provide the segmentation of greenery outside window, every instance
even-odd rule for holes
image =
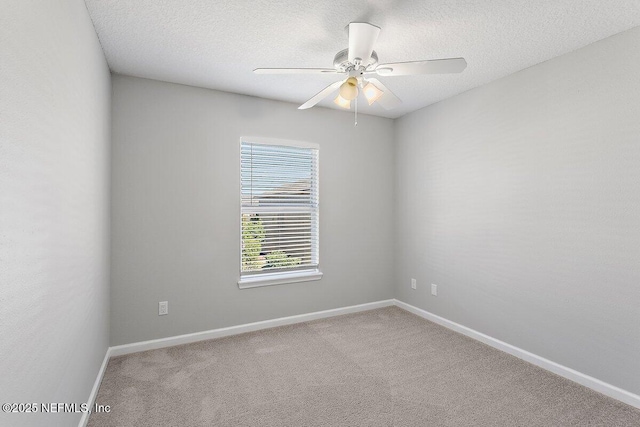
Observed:
[[[241,138],[241,268],[239,284],[241,288],[320,279],[319,264],[319,228],[318,145],[308,143],[257,138]]]

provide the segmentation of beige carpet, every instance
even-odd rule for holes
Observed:
[[[186,345],[117,357],[110,360],[96,402],[111,406],[111,414],[92,414],[88,426],[482,426],[640,426],[640,411],[395,307],[381,309]]]

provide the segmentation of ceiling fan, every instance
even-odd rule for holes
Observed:
[[[347,77],[326,87],[298,108],[307,109],[312,107],[335,91],[339,89],[339,93],[334,102],[341,107],[349,109],[351,105],[351,101],[356,100],[356,110],[358,95],[362,90],[370,106],[376,102],[386,109],[391,109],[401,104],[401,100],[376,78],[370,77],[375,75],[387,77],[422,74],[435,74],[460,73],[466,68],[467,64],[464,58],[454,58],[379,64],[377,55],[373,48],[380,32],[380,28],[369,23],[352,22],[348,26],[349,43],[348,48],[336,53],[334,60],[334,68],[258,68],[253,71],[257,74],[339,74]]]

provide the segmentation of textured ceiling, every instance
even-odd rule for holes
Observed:
[[[361,101],[358,108],[364,113],[394,118],[636,26],[640,25],[640,0],[431,0],[370,0],[366,1],[324,0],[134,0],[85,0],[112,72],[298,103],[302,103],[335,80],[336,76],[253,75],[252,70],[258,67],[331,67],[335,53],[347,47],[346,25],[352,21],[370,22],[383,28],[375,47],[381,63],[464,56],[469,65],[463,74],[380,77],[381,81],[405,102],[399,107],[388,112],[377,105],[370,107]],[[336,108],[330,99],[319,105]]]

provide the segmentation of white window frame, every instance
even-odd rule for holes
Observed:
[[[318,260],[318,268],[313,268],[280,272],[251,274],[242,276],[242,196],[240,199],[240,215],[237,217],[240,219],[239,230],[240,254],[239,258],[240,262],[239,270],[240,272],[240,277],[237,283],[240,289],[244,289],[275,285],[291,283],[295,283],[320,280],[324,274],[320,271],[319,262],[319,253],[317,254]],[[319,150],[319,144],[308,142],[273,138],[255,137],[241,137],[239,143],[239,158],[241,158],[241,148],[243,142],[257,144],[287,146],[301,148],[309,148]],[[237,194],[242,195],[242,182],[240,182],[240,188]],[[320,243],[318,233],[318,252]]]

